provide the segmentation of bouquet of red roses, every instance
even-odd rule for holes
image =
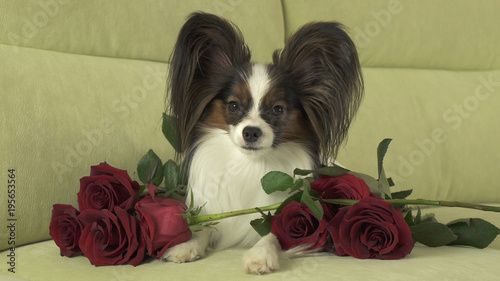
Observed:
[[[78,196],[79,211],[70,205],[54,204],[49,233],[61,250],[61,255],[71,257],[83,253],[95,266],[126,264],[137,265],[148,257],[160,258],[168,248],[189,240],[193,231],[214,227],[214,221],[230,217],[260,212],[263,217],[249,222],[259,234],[265,235],[271,232],[276,235],[284,249],[302,246],[314,251],[325,250],[341,256],[347,255],[359,258],[396,259],[403,258],[411,252],[416,241],[429,246],[464,245],[483,248],[493,241],[500,232],[497,227],[481,219],[461,219],[445,224],[439,223],[433,217],[422,218],[419,207],[415,217],[410,204],[461,207],[500,212],[500,208],[466,203],[423,200],[406,200],[412,190],[391,193],[392,180],[386,177],[382,163],[391,139],[386,139],[378,146],[378,179],[337,166],[320,168],[315,170],[295,170],[293,175],[277,172],[270,172],[262,178],[261,183],[265,193],[288,190],[291,196],[283,202],[270,205],[218,214],[199,215],[201,208],[188,207],[180,199],[185,198],[185,181],[177,164],[171,160],[163,164],[158,156],[151,150],[138,163],[138,178],[145,184],[141,186],[130,178],[126,171],[112,167],[106,163],[91,167],[90,176],[81,178]],[[317,180],[310,174],[321,175]],[[141,196],[142,192],[150,195]]]
[[[132,181],[126,171],[112,167],[105,162],[97,166],[92,166],[90,176],[80,179],[80,191],[78,195],[79,211],[70,205],[54,204],[50,229],[50,233],[56,244],[60,247],[61,255],[71,257],[81,253],[89,259],[91,263],[97,266],[108,265],[130,264],[136,266],[145,259],[147,251],[150,256],[160,257],[168,247],[187,241],[192,237],[186,219],[178,215],[186,213],[187,207],[183,202],[173,199],[163,197],[147,196],[139,200],[140,186],[136,181]],[[152,195],[155,187],[151,185]]]

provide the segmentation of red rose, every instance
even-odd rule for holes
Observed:
[[[56,244],[60,249],[61,256],[71,257],[81,252],[78,242],[82,231],[82,225],[78,219],[79,211],[70,205],[54,204],[52,212],[52,216],[49,228],[51,237],[53,238]]]
[[[321,248],[324,246],[328,238],[328,232],[326,228],[327,223],[325,219],[319,220],[307,206],[305,203],[300,203],[293,201],[284,207],[281,213],[271,218],[271,232],[276,235],[283,249],[289,249],[301,245],[310,245],[309,249],[311,250]]]
[[[130,264],[134,266],[138,265],[144,258],[145,254],[145,248],[144,239],[141,237],[139,223],[137,219],[125,210],[119,207],[115,207],[113,212],[105,209],[99,211],[90,209],[84,211],[78,216],[84,227],[79,242],[82,252],[90,261],[95,266],[109,265]]]
[[[337,255],[349,255],[358,258],[397,259],[402,258],[410,253],[414,245],[409,227],[405,221],[400,210],[396,209],[389,203],[378,198],[368,197],[361,200],[352,206],[340,208],[330,225],[329,231],[331,232]]]
[[[184,242],[190,239],[192,234],[190,230],[186,219],[179,215],[185,213],[187,206],[183,203],[177,200],[160,197],[153,198],[149,196],[139,201],[136,205],[136,210],[140,220],[140,228],[146,244],[149,255],[159,258],[163,255],[167,248]]]
[[[139,198],[139,192],[140,186],[136,181],[132,181],[125,170],[121,170],[113,167],[104,162],[96,166],[92,166],[90,176],[81,178],[80,181],[80,190],[78,193],[78,202],[80,211],[90,209],[99,210],[104,209],[113,210],[115,206],[117,206],[128,211],[132,209]]]
[[[337,177],[333,177],[324,175],[317,180],[311,183],[311,188],[317,192],[322,199],[350,199],[359,200],[363,198],[374,196],[367,185],[362,179],[350,174],[345,174]],[[332,204],[326,203],[328,204],[322,204],[324,210],[324,214],[327,220],[331,220],[338,211],[341,205]]]

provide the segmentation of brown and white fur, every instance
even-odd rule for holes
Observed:
[[[268,205],[284,200],[288,193],[265,194],[259,181],[268,171],[280,171],[291,174],[295,168],[311,169],[335,159],[336,154],[346,135],[363,95],[363,84],[357,52],[354,45],[339,23],[331,22],[320,22],[307,24],[296,32],[285,45],[284,49],[275,51],[272,64],[250,63],[250,52],[237,28],[226,20],[212,14],[196,13],[191,15],[180,31],[171,62],[168,88],[169,92],[170,114],[176,117],[177,142],[183,158],[188,179],[188,189],[194,193],[195,206],[206,203],[202,213],[210,214]],[[235,246],[250,247],[243,257],[243,267],[246,272],[260,274],[270,272],[279,268],[280,244],[272,233],[261,239],[248,223],[257,216],[235,217],[221,221],[216,227],[219,231],[205,230],[194,234],[191,240],[171,248],[163,256],[164,260],[176,262],[189,262],[203,257],[207,248],[222,249]]]

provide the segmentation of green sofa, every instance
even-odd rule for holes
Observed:
[[[395,261],[363,260],[328,255],[293,259],[285,262],[279,272],[257,277],[243,273],[240,264],[242,248],[209,253],[207,257],[193,263],[175,264],[153,260],[135,267],[125,266],[93,267],[85,257],[62,258],[48,230],[53,203],[76,205],[80,178],[89,174],[90,166],[106,161],[113,166],[128,170],[132,178],[137,180],[136,163],[151,147],[164,159],[173,158],[173,150],[161,134],[161,117],[164,110],[165,79],[169,59],[178,31],[189,13],[199,10],[221,15],[235,22],[241,29],[256,61],[269,62],[274,49],[282,48],[287,37],[305,22],[334,19],[345,24],[358,47],[365,80],[365,97],[346,144],[341,150],[338,161],[347,168],[372,175],[376,174],[376,146],[384,138],[394,139],[385,160],[386,173],[396,181],[396,190],[415,189],[410,198],[478,202],[500,205],[500,32],[500,2],[496,0],[424,0],[416,1],[380,0],[322,1],[288,0],[135,1],[18,0],[0,2],[0,118],[1,178],[0,280],[371,280],[500,280],[500,238],[496,239],[488,248],[451,247],[431,248],[418,244],[407,258]],[[447,208],[424,208],[424,213],[434,213],[439,221],[446,223],[457,218],[480,217],[500,227],[500,214],[467,209]],[[7,205],[11,189],[15,189],[15,204]],[[9,174],[15,174],[15,187],[8,187]]]

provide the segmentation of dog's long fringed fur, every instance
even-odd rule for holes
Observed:
[[[265,194],[260,185],[260,178],[270,171],[280,171],[291,174],[295,168],[311,169],[332,162],[346,136],[350,124],[358,108],[363,95],[363,82],[357,52],[353,43],[340,24],[333,22],[320,22],[307,24],[296,32],[289,40],[283,50],[276,51],[273,56],[273,63],[268,65],[250,62],[250,53],[239,30],[229,22],[217,16],[203,13],[194,13],[181,29],[172,57],[169,75],[168,93],[169,113],[175,117],[178,148],[181,152],[185,171],[188,176],[188,189],[193,192],[196,205],[206,204],[202,212],[208,214],[267,205],[282,201],[287,197],[287,193]],[[223,220],[217,227],[218,231],[205,230],[194,234],[191,240],[171,248],[162,256],[165,260],[177,262],[192,261],[204,256],[207,246],[219,249],[235,246],[251,247],[243,257],[243,268],[250,273],[262,274],[278,269],[281,250],[278,239],[272,233],[260,239],[250,225],[251,215]]]

